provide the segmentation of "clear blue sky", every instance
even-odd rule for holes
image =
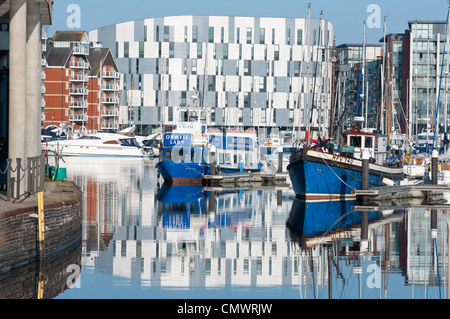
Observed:
[[[384,16],[388,16],[387,33],[402,33],[408,27],[407,22],[411,20],[446,20],[448,5],[448,0],[325,0],[221,0],[127,0],[123,1],[111,0],[54,0],[53,25],[45,29],[50,37],[57,30],[83,30],[87,31],[116,23],[146,18],[182,15],[210,15],[233,16],[284,17],[306,18],[308,2],[311,4],[313,18],[319,18],[321,10],[323,14],[323,18],[332,22],[335,28],[336,44],[349,43],[362,43],[363,33],[363,21],[367,20],[367,24],[376,22],[373,18],[374,11],[367,12],[369,5],[374,4],[379,9],[380,27],[374,26],[366,28],[366,43],[379,43],[379,39],[383,37],[383,22]],[[67,20],[72,13],[66,10],[72,3],[80,7],[80,28],[70,29],[67,24]]]

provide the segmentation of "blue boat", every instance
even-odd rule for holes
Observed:
[[[211,151],[216,153],[216,173],[221,174],[225,174],[243,172],[256,172],[261,170],[261,165],[259,159],[258,148],[255,134],[249,132],[245,133],[236,133],[236,132],[224,134],[217,132],[211,133],[207,133],[205,124],[199,123],[182,122],[178,124],[176,129],[169,133],[163,133],[162,146],[160,153],[159,161],[156,166],[164,181],[175,185],[186,185],[201,184],[203,179],[203,175],[210,175],[211,171]]]
[[[360,155],[355,157],[353,153],[348,153],[350,149],[355,150],[355,145],[347,145],[351,147],[338,154],[314,148],[304,147],[295,150],[291,156],[289,165],[287,167],[293,187],[297,197],[307,199],[325,199],[329,200],[350,199],[354,199],[355,195],[351,191],[361,189],[362,173],[362,162]],[[369,165],[369,188],[397,184],[404,179],[403,167],[390,166],[373,163],[373,160]],[[356,134],[347,137],[352,141],[357,142],[360,151],[372,148],[372,154],[374,153],[373,149],[376,144],[375,141],[376,134],[365,134],[359,136]]]
[[[295,198],[288,218],[286,224],[291,233],[291,236],[302,241],[308,238],[320,237],[334,231],[351,229],[361,224],[361,212],[352,210],[352,206],[356,205],[356,201],[346,200],[348,201],[308,201]],[[369,211],[367,220],[372,221],[382,218],[380,211]]]

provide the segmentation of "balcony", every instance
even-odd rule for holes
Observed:
[[[118,79],[120,75],[120,73],[115,71],[103,71],[102,73],[102,77],[105,78],[113,78]]]
[[[115,97],[103,97],[102,99],[102,103],[105,104],[118,104],[119,102],[119,98]]]
[[[85,75],[78,74],[76,73],[72,73],[70,77],[70,81],[75,82],[88,82],[88,77]]]
[[[86,114],[70,114],[69,117],[69,121],[76,122],[87,122],[88,118]]]
[[[103,84],[102,86],[102,90],[107,91],[119,91],[119,86],[116,84]]]
[[[45,80],[46,79],[46,75],[45,71],[42,71],[41,74],[41,80]]]
[[[77,45],[73,47],[73,54],[82,55],[89,55],[89,49],[85,47],[80,45]]]
[[[119,111],[117,110],[103,110],[101,114],[102,117],[118,117],[119,115]]]
[[[87,108],[88,106],[86,101],[81,101],[71,100],[69,103],[69,107],[72,108]]]
[[[74,95],[86,95],[88,94],[88,90],[85,88],[72,88],[69,90],[69,94]]]
[[[117,130],[119,128],[118,123],[110,122],[102,122],[101,125],[101,129],[106,129]]]
[[[46,93],[46,89],[45,85],[41,85],[41,93],[44,94]]]
[[[45,100],[43,97],[41,100],[41,108],[45,108],[46,104]]]
[[[88,69],[89,67],[89,63],[82,60],[83,61],[71,61],[70,66],[71,68],[84,69]]]

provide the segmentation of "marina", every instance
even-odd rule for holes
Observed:
[[[264,299],[268,298],[297,299],[359,299],[439,299],[448,298],[449,248],[448,205],[358,206],[356,201],[307,201],[297,198],[291,187],[209,187],[200,185],[172,186],[157,177],[156,158],[99,158],[68,156],[62,165],[67,171],[67,178],[78,185],[82,193],[82,223],[81,250],[73,250],[74,255],[65,268],[79,258],[80,275],[63,291],[55,295],[56,299],[126,298],[175,299]],[[7,272],[1,272],[0,281],[11,277]],[[363,215],[368,211],[367,220]]]
[[[232,16],[218,16],[213,14],[148,17],[98,27],[104,16],[96,16],[96,29],[68,26],[78,18],[76,11],[66,22],[66,28],[52,30],[54,1],[11,0],[0,2],[2,21],[0,27],[0,291],[0,299],[144,299],[150,300],[175,299],[182,314],[248,313],[260,315],[272,310],[271,302],[245,304],[245,300],[378,299],[450,299],[450,109],[448,105],[450,1],[445,20],[420,20],[420,16],[407,21],[403,33],[389,32],[387,15],[381,29],[381,6],[371,3],[363,14],[374,12],[368,17],[349,16],[344,25],[358,18],[362,42],[335,42],[342,34],[342,22],[327,21],[327,14],[307,4],[304,17],[283,18],[270,6],[269,15],[244,16],[241,2]],[[219,307],[190,305],[190,301],[201,299],[227,301]],[[83,17],[99,11],[95,1],[83,8]],[[440,17],[443,8],[429,5],[430,16]],[[104,15],[109,17],[119,3],[108,2]],[[138,11],[144,12],[150,8],[142,1]],[[161,6],[150,7],[153,16]]]

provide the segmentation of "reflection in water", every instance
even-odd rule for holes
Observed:
[[[66,157],[67,175],[82,188],[84,196],[84,213],[82,269],[80,287],[67,290],[58,297],[67,298],[321,298],[448,298],[448,231],[446,210],[436,210],[437,226],[436,241],[431,230],[432,213],[430,209],[414,208],[392,211],[353,211],[354,202],[305,202],[296,199],[292,190],[255,189],[228,191],[197,186],[171,186],[158,182],[154,159],[82,158]]]

